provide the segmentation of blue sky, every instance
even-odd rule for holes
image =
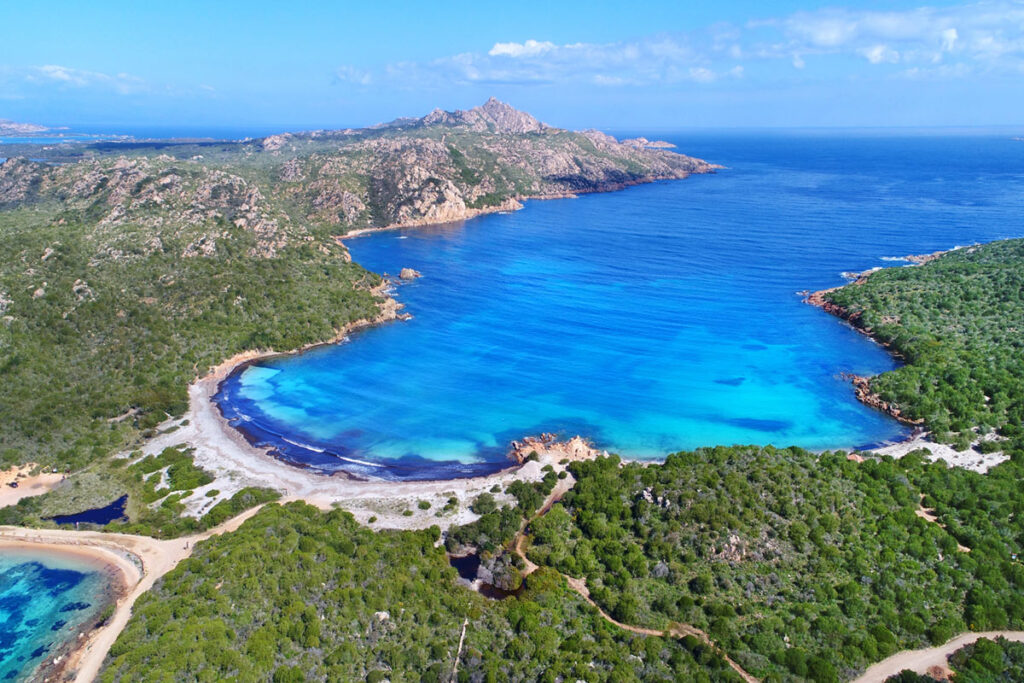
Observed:
[[[734,2],[555,2],[481,3],[199,2],[180,0],[173,3],[105,2],[5,2],[0,8],[0,117],[59,125],[117,124],[289,129],[365,125],[403,115],[421,115],[434,108],[467,108],[495,95],[557,126],[627,129],[787,126],[988,126],[1024,124],[1024,0],[981,2]]]

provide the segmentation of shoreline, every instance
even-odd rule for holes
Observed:
[[[463,222],[486,215],[497,213],[508,213],[526,208],[523,202],[563,199],[576,199],[581,195],[617,192],[628,188],[657,182],[686,179],[693,175],[704,175],[713,174],[726,167],[704,161],[705,165],[700,171],[682,171],[678,174],[651,176],[639,179],[603,184],[597,187],[580,189],[569,192],[556,192],[534,195],[518,195],[507,198],[497,205],[477,208],[467,208],[459,215],[446,220],[428,219],[418,219],[376,227],[358,228],[333,237],[335,241],[342,244],[348,239],[381,232],[413,228],[450,225]]]
[[[74,663],[78,661],[98,630],[102,629],[110,618],[103,619],[103,613],[110,607],[116,608],[142,577],[136,562],[141,565],[141,560],[129,561],[125,556],[106,547],[63,543],[54,543],[42,540],[21,540],[12,537],[0,536],[0,550],[9,556],[24,555],[26,559],[51,558],[63,568],[103,574],[105,584],[100,599],[100,610],[76,627],[77,637],[72,634],[56,648],[46,653],[45,658],[30,671],[28,680],[62,680],[73,671]]]
[[[20,547],[30,551],[78,556],[83,561],[105,563],[122,577],[124,588],[113,602],[114,610],[102,624],[97,624],[69,644],[69,651],[55,662],[48,656],[52,670],[46,669],[48,678],[62,680],[73,677],[75,683],[88,683],[96,678],[111,647],[127,624],[135,601],[152,587],[154,583],[192,554],[196,544],[213,536],[233,531],[265,506],[258,505],[203,533],[169,540],[160,540],[144,536],[106,532],[62,529],[40,529],[0,526],[0,546]]]
[[[872,268],[868,270],[852,274],[853,279],[846,284],[815,291],[806,290],[797,293],[803,297],[802,302],[819,309],[847,323],[854,329],[885,349],[890,356],[899,362],[905,362],[903,355],[888,343],[874,337],[871,329],[863,325],[860,313],[851,312],[829,300],[828,295],[846,287],[853,287],[862,285],[875,273],[884,268]],[[924,423],[924,419],[912,419],[903,415],[900,408],[882,399],[870,386],[870,377],[843,372],[843,379],[849,379],[855,390],[855,396],[862,404],[880,411],[903,424],[920,429]],[[913,266],[921,266],[961,247],[920,255],[909,255],[899,258]],[[913,434],[903,441],[911,441],[915,438]]]
[[[30,673],[29,680],[63,680],[73,674],[102,631],[107,627],[116,611],[143,577],[142,559],[124,548],[116,550],[108,544],[87,543],[73,538],[51,539],[41,534],[33,534],[31,530],[17,530],[25,533],[19,534],[11,527],[0,527],[0,550],[6,553],[24,554],[26,558],[43,556],[57,559],[59,565],[73,565],[74,571],[89,571],[103,574],[105,582],[99,611],[74,629],[78,632],[77,637],[71,636],[52,651],[46,653],[45,657]],[[102,614],[111,608],[111,613],[104,618]]]
[[[342,470],[329,473],[295,464],[275,455],[274,447],[256,446],[244,427],[234,427],[213,399],[227,378],[259,360],[299,354],[344,340],[349,333],[399,319],[410,319],[411,315],[397,313],[404,307],[385,291],[393,284],[385,279],[371,291],[384,298],[377,317],[350,322],[331,339],[283,352],[271,350],[242,352],[211,368],[207,374],[195,380],[190,388],[189,426],[179,426],[174,443],[186,443],[196,448],[196,464],[215,472],[239,476],[255,485],[269,485],[285,495],[296,495],[323,509],[327,506],[346,506],[363,523],[374,515],[361,514],[345,504],[368,496],[352,486],[379,492],[382,499],[398,499],[419,491],[435,491],[441,485],[452,489],[475,490],[478,482],[497,481],[520,471],[530,450],[527,445],[556,443],[552,435],[524,436],[510,444],[508,466],[486,474],[417,479],[393,479]],[[921,420],[912,420],[903,416],[898,408],[884,401],[870,390],[869,378],[850,374],[859,401],[888,415],[903,424],[915,427],[914,431],[895,443],[886,443],[863,449],[854,446],[837,448],[851,453],[862,452],[900,457],[913,450],[925,448],[933,455],[932,459],[983,472],[1006,458],[999,453],[984,456],[972,463],[967,462],[976,452],[959,452],[930,440]],[[857,317],[826,300],[825,296],[840,286],[813,292],[802,292],[804,301],[842,319],[902,360],[897,351],[872,337],[870,330],[856,324]],[[899,258],[915,265],[921,265],[962,247]],[[375,232],[422,226],[426,223],[367,229],[335,237],[338,241]],[[586,441],[577,435],[557,445],[576,456]],[[202,446],[227,456],[228,466],[204,455]],[[853,282],[843,286],[860,285],[879,268],[856,274]],[[410,528],[409,520],[388,519],[395,528]],[[340,479],[346,480],[351,486],[340,486]],[[210,406],[215,416],[204,415]],[[588,447],[592,457],[599,452]],[[389,487],[388,491],[379,490],[382,485]],[[168,424],[179,423],[183,420],[171,420]],[[663,462],[663,457],[648,462]],[[414,511],[412,519],[421,517]],[[198,419],[203,427],[195,427]]]
[[[871,377],[844,373],[843,377],[849,380],[854,388],[857,400],[869,407],[880,411],[904,425],[914,427],[913,432],[900,441],[868,449],[864,452],[898,459],[916,450],[925,449],[930,453],[929,459],[933,462],[941,460],[949,466],[965,468],[983,474],[993,467],[1009,459],[1003,452],[982,454],[972,448],[983,439],[974,439],[967,451],[959,451],[948,445],[931,440],[924,419],[911,419],[903,415],[901,409],[881,398],[870,386]],[[887,268],[878,267],[851,274],[851,281],[843,285],[820,290],[799,292],[804,303],[815,307],[845,322],[883,348],[895,359],[902,363],[906,361],[903,355],[888,343],[874,337],[872,329],[863,325],[860,319],[860,313],[853,313],[829,300],[827,295],[840,289],[862,285],[875,273]],[[891,267],[918,267],[962,249],[972,249],[975,245],[958,246],[925,254],[914,254],[888,259],[904,261],[908,265]]]

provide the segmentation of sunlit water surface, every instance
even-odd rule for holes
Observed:
[[[875,374],[895,367],[885,351],[841,322],[802,303],[798,291],[842,284],[841,272],[900,264],[887,258],[1024,234],[1024,144],[1005,137],[706,135],[669,136],[683,151],[729,167],[719,173],[566,200],[529,202],[524,210],[447,226],[378,233],[349,241],[354,259],[377,273],[413,267],[424,275],[396,292],[415,319],[357,333],[350,342],[252,364],[228,379],[216,399],[222,410],[256,442],[273,446],[284,459],[317,469],[399,478],[443,478],[491,472],[507,466],[509,441],[540,432],[586,435],[601,447],[635,458],[658,458],[676,450],[715,444],[769,444],[820,449],[869,445],[903,437],[905,430],[893,420],[858,403],[842,373]]]

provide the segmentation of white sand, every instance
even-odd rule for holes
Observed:
[[[437,525],[442,529],[471,522],[478,517],[469,508],[473,500],[496,485],[503,489],[514,480],[539,481],[545,473],[541,470],[546,463],[560,469],[553,455],[542,455],[539,461],[517,466],[510,460],[509,469],[486,477],[433,481],[415,481],[353,480],[343,475],[327,476],[291,466],[250,445],[239,432],[229,425],[211,399],[229,367],[224,366],[190,386],[190,407],[183,419],[165,423],[163,429],[178,425],[178,430],[152,438],[141,448],[145,454],[156,454],[171,446],[189,446],[195,449],[193,456],[195,464],[215,476],[214,482],[199,489],[183,501],[191,514],[198,516],[218,501],[248,486],[267,487],[279,490],[285,497],[301,499],[322,509],[341,507],[349,511],[362,523],[376,516],[373,528],[413,529]],[[454,511],[437,516],[452,496],[459,501]],[[417,506],[421,500],[430,503],[430,509],[422,510]],[[499,503],[508,499],[504,493],[494,493]],[[213,499],[205,496],[209,490],[219,491]]]
[[[928,434],[924,433],[912,439],[892,445],[870,451],[878,455],[886,455],[899,459],[911,452],[922,448],[928,450],[931,455],[927,458],[933,462],[942,460],[952,467],[959,467],[981,473],[985,473],[991,468],[1009,459],[1003,452],[997,452],[983,454],[971,448],[965,451],[959,451],[951,446],[934,442],[928,438]],[[994,440],[991,437],[982,437],[973,441],[972,446],[976,445],[982,441]]]
[[[0,546],[29,548],[44,545],[63,553],[74,553],[87,560],[102,562],[117,569],[124,578],[126,589],[124,595],[118,599],[114,613],[104,626],[93,631],[64,664],[64,671],[76,671],[75,682],[86,683],[95,678],[110,648],[129,620],[132,606],[137,598],[151,588],[154,583],[192,553],[196,543],[218,534],[234,531],[245,521],[257,513],[262,506],[257,506],[214,528],[197,535],[171,540],[157,540],[149,537],[124,534],[58,529],[29,529],[17,527],[0,527]]]

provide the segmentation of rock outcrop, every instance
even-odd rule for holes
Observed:
[[[911,419],[903,415],[900,407],[893,403],[884,400],[873,389],[871,385],[871,378],[853,374],[844,374],[844,378],[850,380],[854,387],[857,399],[866,405],[885,413],[904,424],[915,425],[921,425],[925,420],[917,419]],[[804,303],[821,308],[828,313],[849,322],[856,330],[868,336],[872,336],[872,329],[864,325],[861,311],[850,311],[832,301],[828,295],[840,288],[831,288],[814,292],[805,292]],[[847,286],[859,286],[865,282],[870,272],[861,275]]]
[[[483,213],[517,210],[523,199],[573,196],[579,193],[615,190],[635,184],[710,172],[718,168],[699,159],[643,145],[624,144],[599,131],[576,133],[549,126],[493,97],[479,107],[451,112],[437,110],[420,119],[404,119],[371,129],[279,134],[256,140],[216,143],[216,152],[197,142],[107,144],[37,151],[62,162],[59,166],[12,157],[0,166],[0,207],[40,204],[59,206],[65,220],[76,220],[101,227],[97,258],[126,258],[170,249],[185,259],[223,255],[227,244],[246,243],[247,254],[272,258],[285,247],[368,229],[461,221]],[[125,226],[142,227],[129,238]]]
[[[529,436],[517,441],[513,441],[510,446],[510,456],[520,463],[524,462],[535,453],[539,456],[547,456],[557,460],[586,460],[609,454],[594,447],[589,441],[578,435],[564,441],[559,441],[556,434],[545,433],[538,436]]]

